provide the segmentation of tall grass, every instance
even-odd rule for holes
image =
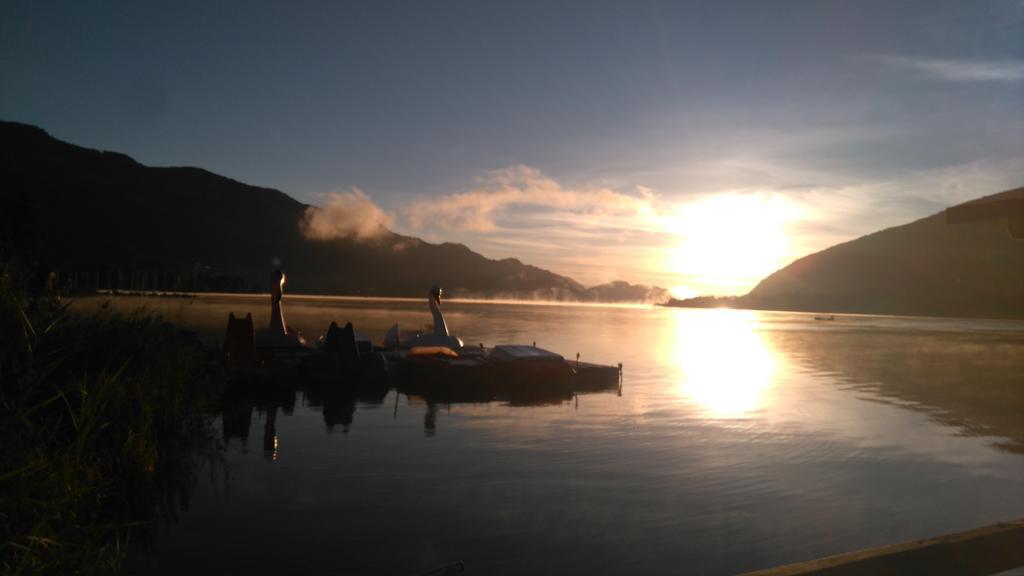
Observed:
[[[130,539],[146,532],[144,528],[158,517],[172,517],[187,501],[189,489],[203,463],[219,453],[208,415],[218,392],[215,380],[203,366],[203,350],[196,338],[163,321],[141,314],[88,317],[77,316],[50,293],[28,296],[9,269],[0,274],[0,534],[0,574],[104,574],[117,572],[126,556]]]

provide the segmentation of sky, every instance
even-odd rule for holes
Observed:
[[[150,166],[193,165],[254,185],[277,188],[316,208],[302,227],[313,238],[348,236],[371,242],[378,225],[434,242],[460,242],[491,258],[515,257],[590,284],[618,280],[663,286],[678,296],[744,294],[762,277],[797,258],[886,227],[925,217],[960,201],[1024,185],[1024,0],[974,1],[580,2],[390,1],[273,3],[239,2],[0,2],[0,119],[32,123],[75,145],[121,151]]]

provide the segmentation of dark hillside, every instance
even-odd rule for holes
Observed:
[[[949,224],[942,212],[905,225],[883,230],[802,258],[762,280],[740,303],[747,307],[770,309],[977,317],[1024,317],[1024,242],[1010,237],[1005,219]],[[1024,197],[1024,187],[986,197],[985,201]]]
[[[420,296],[434,283],[442,284],[452,294],[559,299],[595,299],[595,295],[571,279],[512,259],[490,260],[459,244],[433,244],[387,232],[375,240],[336,239],[327,241],[309,240],[300,233],[299,223],[308,207],[277,190],[247,185],[194,167],[148,168],[121,154],[81,148],[55,139],[37,127],[0,121],[0,173],[4,236],[37,246],[36,258],[61,274],[61,280],[78,289],[111,288],[157,290],[265,290],[275,260],[289,273],[289,289],[297,292],[366,295]],[[616,300],[616,294],[635,294],[649,289],[637,286],[638,290],[600,291],[602,299]]]

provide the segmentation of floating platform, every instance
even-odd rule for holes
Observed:
[[[611,366],[582,362],[571,362],[552,352],[532,346],[520,345],[504,345],[491,348],[466,348],[457,352],[447,348],[434,347],[405,350],[392,350],[384,352],[391,370],[388,378],[400,392],[416,395],[435,401],[460,402],[480,402],[503,400],[513,403],[549,403],[567,400],[579,393],[621,390],[622,378],[621,366]]]

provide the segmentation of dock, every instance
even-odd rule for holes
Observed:
[[[877,576],[919,574],[934,576],[988,576],[1024,566],[1024,518],[938,537],[873,548],[747,573],[742,576]]]

